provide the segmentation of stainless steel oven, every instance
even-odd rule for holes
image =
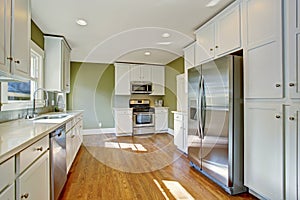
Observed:
[[[150,111],[148,112],[134,112],[133,115],[133,126],[134,128],[143,127],[149,127],[153,126],[154,128],[154,116],[155,118],[154,112],[150,112]]]
[[[134,109],[133,110],[133,133],[134,135],[141,134],[145,134],[154,133],[155,131],[155,117],[154,108],[150,108],[150,100],[148,99],[131,99],[129,102],[129,107]]]

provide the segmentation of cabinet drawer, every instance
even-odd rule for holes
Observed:
[[[7,187],[14,182],[15,174],[15,157],[13,157],[8,160],[0,164],[0,191]]]
[[[48,135],[43,138],[30,146],[24,150],[20,153],[20,173],[25,169],[36,159],[44,153],[49,147],[49,137]]]
[[[115,112],[117,113],[115,114],[120,114],[123,115],[121,114],[126,115],[132,115],[132,110],[120,110]]]
[[[155,113],[167,113],[168,111],[168,109],[166,108],[155,108]]]
[[[66,124],[66,132],[68,132],[73,126],[74,123],[75,125],[74,120],[74,118],[72,119],[68,122]]]
[[[179,114],[174,114],[174,120],[182,121],[183,119],[183,115]]]

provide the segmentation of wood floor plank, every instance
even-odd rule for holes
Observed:
[[[151,136],[133,137],[116,137],[112,134],[105,134],[101,135],[84,136],[84,143],[81,147],[69,173],[67,182],[61,195],[61,200],[103,200],[135,200],[162,200],[166,199],[170,200],[177,199],[234,199],[238,200],[243,199],[257,199],[248,193],[246,193],[234,196],[230,196],[217,185],[194,169],[189,166],[189,162],[186,156],[176,149],[173,143],[173,137],[167,134],[155,134]],[[135,170],[130,171],[130,167]]]

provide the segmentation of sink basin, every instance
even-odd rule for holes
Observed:
[[[60,123],[72,116],[73,115],[65,114],[52,114],[48,115],[45,115],[39,116],[35,118],[31,119],[34,121],[32,122],[39,123]]]

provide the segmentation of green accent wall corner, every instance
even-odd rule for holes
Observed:
[[[44,49],[44,40],[43,33],[40,29],[34,22],[35,21],[31,20],[31,40],[35,42],[41,49]]]

